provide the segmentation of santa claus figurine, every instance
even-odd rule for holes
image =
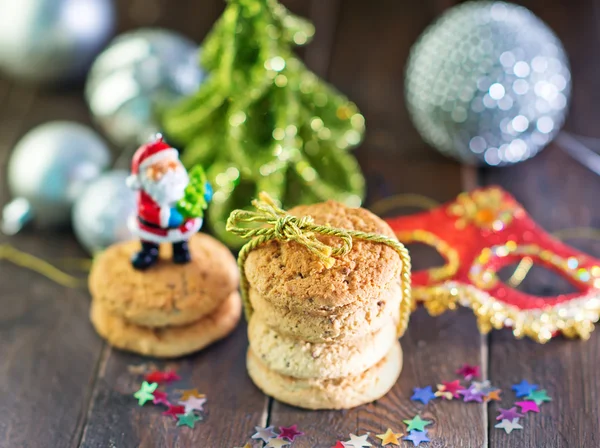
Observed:
[[[128,187],[138,191],[137,204],[137,215],[130,219],[130,230],[141,239],[141,250],[131,258],[134,269],[144,270],[155,264],[158,259],[160,243],[173,243],[173,262],[181,264],[190,262],[187,240],[202,227],[202,217],[185,217],[177,206],[179,201],[184,197],[189,181],[188,173],[179,159],[178,151],[165,142],[160,134],[153,141],[140,147],[133,156],[131,174],[127,180]],[[207,183],[204,199],[208,202],[212,193]]]

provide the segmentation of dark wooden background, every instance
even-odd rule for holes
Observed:
[[[337,437],[347,439],[349,433],[381,433],[388,427],[403,431],[401,421],[424,409],[408,399],[413,388],[453,378],[456,367],[465,362],[480,365],[486,378],[505,390],[504,401],[488,405],[430,402],[421,415],[436,422],[430,431],[431,447],[451,447],[584,448],[600,446],[597,367],[600,360],[600,331],[587,342],[558,339],[542,346],[528,340],[516,341],[508,330],[481,336],[468,309],[431,318],[421,308],[413,316],[408,334],[402,339],[406,362],[399,382],[387,396],[376,403],[343,412],[305,412],[268,399],[256,389],[245,374],[244,355],[247,344],[244,323],[228,339],[195,356],[188,357],[175,364],[186,383],[208,393],[207,418],[193,430],[179,428],[152,407],[138,408],[131,396],[139,384],[126,367],[145,360],[110,349],[95,334],[88,321],[89,294],[85,289],[66,289],[21,268],[0,261],[0,447],[84,447],[88,448],[171,447],[226,448],[244,445],[256,425],[298,425],[307,435],[296,442],[295,447],[331,447]],[[515,196],[548,231],[577,226],[600,227],[599,178],[569,158],[557,145],[551,145],[533,160],[505,169],[471,169],[445,158],[424,144],[409,121],[403,98],[403,73],[409,49],[421,31],[445,9],[457,2],[450,0],[290,0],[285,2],[292,10],[313,20],[317,28],[316,39],[302,54],[310,68],[339,87],[359,105],[368,121],[367,141],[356,151],[369,183],[369,203],[395,193],[420,193],[443,202],[476,185],[500,184]],[[521,0],[551,26],[563,41],[572,62],[573,88],[572,108],[566,130],[600,138],[600,33],[598,0]],[[87,122],[91,121],[79,88],[58,92],[37,89],[6,79],[0,81],[0,173],[4,172],[8,156],[16,140],[33,126],[48,120],[63,119]],[[222,0],[119,0],[119,31],[150,25],[175,29],[199,42],[223,9]],[[524,430],[507,435],[493,428],[497,407],[513,403],[509,386],[524,379],[542,384],[553,398],[539,414],[523,419]],[[69,232],[27,231],[11,239],[0,235],[0,243],[6,242],[48,260],[85,255]],[[535,274],[529,282],[531,291],[547,291],[556,285],[553,277]],[[600,244],[587,241],[571,241],[576,246],[600,258]],[[424,267],[436,258],[429,253],[416,251],[415,265]],[[1,173],[0,203],[10,198]]]

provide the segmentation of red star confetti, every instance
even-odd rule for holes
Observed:
[[[499,408],[499,414],[496,418],[496,420],[505,420],[512,421],[515,419],[519,420],[518,419],[519,417],[523,417],[523,415],[517,412],[517,407],[513,407],[509,409],[505,409]]]
[[[195,425],[195,423],[203,419],[201,418],[203,417],[198,416],[193,413],[184,413],[186,414],[181,414],[177,415],[177,426],[187,426],[193,429]]]
[[[153,394],[159,385],[155,383],[150,384],[144,381],[138,391],[134,393],[134,397],[138,400],[138,405],[143,406],[146,402],[155,399]]]
[[[180,400],[184,401],[190,398],[190,397],[205,398],[205,395],[198,392],[198,390],[194,388],[195,389],[189,389],[181,391],[182,393]]]
[[[459,380],[454,381],[450,382],[443,381],[442,384],[438,384],[437,387],[438,391],[434,395],[442,397],[447,400],[451,400],[454,398],[459,398],[459,392],[465,388],[461,385]]]
[[[456,371],[457,374],[463,376],[466,381],[468,381],[472,380],[472,379],[480,376],[480,370],[479,366],[464,364],[461,368]]]
[[[506,420],[502,420],[502,422],[495,425],[495,428],[504,429],[507,434],[510,434],[513,430],[517,429],[523,429],[523,428],[518,422],[518,418],[511,420],[504,419]]]
[[[273,431],[274,427],[273,426],[265,427],[255,426],[256,433],[250,438],[255,439],[260,439],[264,441],[264,442],[268,442],[271,439],[276,437],[278,435]]]
[[[367,441],[369,434],[361,435],[363,436],[357,436],[353,434],[350,434],[350,440],[345,442],[344,441],[344,446],[350,448],[356,448],[371,447],[372,445]]]
[[[518,406],[521,407],[521,412],[525,413],[529,412],[533,412],[538,413],[540,412],[538,405],[535,401],[521,401],[514,403]]]
[[[203,411],[203,406],[207,400],[204,398],[191,397],[186,400],[182,401],[179,401],[179,404],[185,407],[185,413],[187,413],[192,412],[196,410],[199,411]]]
[[[178,415],[185,414],[185,410],[184,406],[176,405],[169,405],[168,409],[161,414],[164,416],[171,416],[175,419],[177,420],[178,419]]]
[[[294,441],[296,437],[303,435],[304,435],[304,433],[297,430],[297,425],[293,425],[289,427],[279,427],[280,433],[278,437],[282,439],[287,438],[290,442]]]
[[[160,391],[156,391],[152,394],[154,395],[153,404],[158,405],[158,404],[162,404],[166,406],[170,406],[170,402],[168,401],[168,397],[167,393]]]
[[[332,447],[330,448],[346,448],[344,444],[342,443],[344,442],[342,442],[338,440],[337,442],[336,440],[336,444]]]
[[[155,382],[161,384],[177,381],[181,379],[181,377],[171,370],[167,371],[162,371],[156,370],[149,373],[145,376],[146,381],[151,382]]]

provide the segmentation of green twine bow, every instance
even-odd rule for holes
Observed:
[[[246,318],[249,320],[253,310],[248,298],[249,283],[245,274],[245,261],[250,252],[264,243],[275,240],[282,242],[295,242],[301,245],[315,255],[324,265],[329,270],[335,263],[335,257],[341,257],[352,251],[353,239],[357,239],[385,244],[393,248],[400,256],[402,263],[401,278],[403,295],[400,307],[400,317],[398,325],[398,335],[402,336],[408,324],[409,317],[412,307],[410,269],[411,265],[408,250],[398,241],[385,235],[342,229],[324,225],[314,224],[313,218],[309,216],[299,217],[287,214],[285,210],[281,209],[267,193],[261,192],[258,200],[251,201],[256,211],[235,210],[231,213],[227,221],[226,230],[250,241],[239,250],[238,263],[241,275],[241,288]],[[334,236],[342,240],[342,245],[338,247],[332,247],[318,240],[316,235],[329,236]],[[248,224],[258,224],[258,227],[249,227]]]

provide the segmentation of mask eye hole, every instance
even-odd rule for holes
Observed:
[[[503,267],[498,271],[498,278],[508,286],[521,292],[532,295],[542,297],[554,297],[559,295],[576,293],[578,290],[566,277],[540,264],[536,264],[536,260],[529,258],[524,258],[522,263],[518,261]]]

